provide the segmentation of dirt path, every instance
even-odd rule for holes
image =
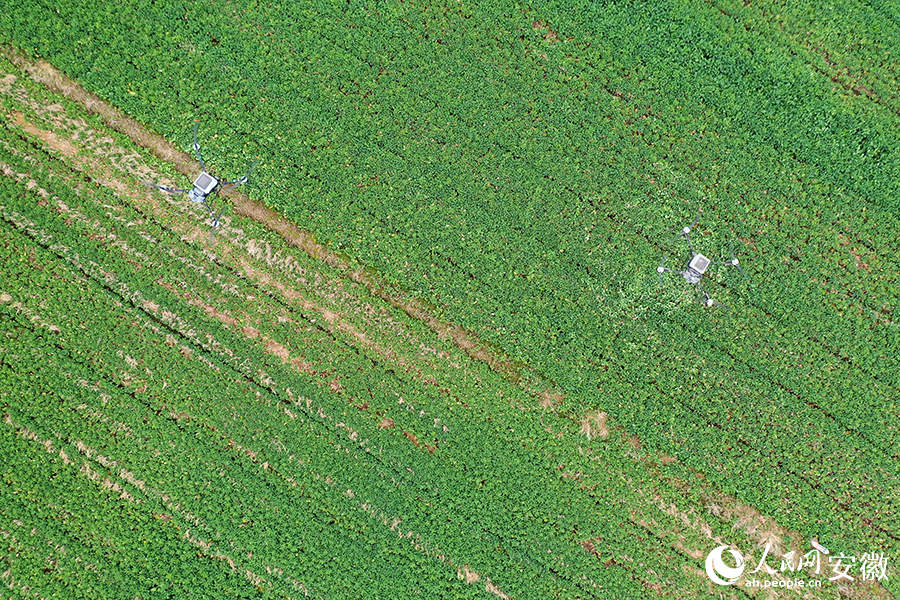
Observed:
[[[277,234],[291,246],[301,249],[310,256],[344,273],[346,278],[367,288],[372,294],[423,323],[441,338],[450,340],[472,358],[486,363],[495,371],[523,385],[528,393],[545,407],[564,399],[564,394],[556,385],[528,367],[518,363],[479,339],[477,335],[454,323],[438,319],[420,299],[412,297],[376,275],[353,268],[345,259],[314,240],[313,236],[295,225],[278,213],[238,192],[232,192],[229,196],[236,214],[252,219]],[[82,106],[89,112],[100,116],[107,126],[127,136],[139,146],[148,150],[157,158],[170,164],[179,172],[191,178],[200,170],[199,164],[188,154],[83,88],[46,61],[30,59],[6,47],[3,52],[7,59],[30,76],[36,82]]]

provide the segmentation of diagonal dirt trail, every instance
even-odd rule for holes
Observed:
[[[553,383],[529,367],[516,361],[479,339],[477,335],[454,323],[438,319],[421,299],[413,297],[374,274],[352,267],[348,261],[326,247],[316,242],[311,234],[303,230],[272,209],[238,192],[231,192],[229,196],[236,214],[249,218],[263,225],[293,246],[343,273],[346,278],[367,288],[372,294],[423,323],[442,339],[450,340],[473,359],[486,363],[495,371],[520,384],[544,406],[555,404],[564,398],[564,393]],[[192,177],[200,170],[199,164],[189,155],[82,87],[46,61],[31,59],[9,48],[3,48],[3,54],[8,60],[27,74],[36,82],[82,106],[90,113],[99,115],[107,126],[127,136],[139,146],[148,150],[157,158],[168,163],[185,176]]]

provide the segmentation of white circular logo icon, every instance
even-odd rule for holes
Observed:
[[[706,559],[705,565],[707,574],[712,581],[719,585],[730,585],[736,582],[744,570],[744,564],[741,554],[727,546],[723,545],[716,548],[709,553]],[[730,567],[723,563],[722,555],[725,550],[729,551],[736,562],[736,567]]]

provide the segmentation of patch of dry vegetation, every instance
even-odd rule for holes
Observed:
[[[608,414],[599,410],[585,415],[581,420],[581,426],[579,432],[580,435],[585,435],[589,441],[596,438],[606,438],[609,434],[609,429],[607,425]]]

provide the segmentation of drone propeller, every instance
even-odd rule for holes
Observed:
[[[193,134],[193,148],[196,153],[202,169],[202,171],[206,171],[206,166],[202,158],[200,146],[198,142],[198,133],[199,121],[195,119],[195,124]]]
[[[733,251],[732,250],[731,255],[732,258],[730,262],[732,266],[736,267],[741,274],[746,280],[746,274],[743,270],[739,265],[739,261],[738,260],[734,255]]]
[[[258,157],[251,166],[245,175],[240,178],[236,180],[223,182],[223,185],[228,186],[222,189],[220,193],[224,193],[230,191],[240,185],[248,182],[250,176],[252,172],[261,160]]]
[[[690,245],[690,240],[689,235],[693,228],[699,221],[701,215],[699,212],[698,214],[690,225],[682,228],[676,236],[672,239],[670,243],[676,242],[678,238],[683,237],[687,238]]]
[[[727,265],[731,266],[736,267],[745,279],[746,275],[739,265],[739,260],[735,257],[733,251],[731,254],[732,257],[731,260],[711,263],[711,265]]]
[[[211,240],[214,240],[215,231],[220,224],[220,219],[225,209],[224,205],[217,215],[214,215],[214,211],[205,199],[202,204],[207,208],[209,214],[212,221],[211,236]]]
[[[718,302],[712,299],[699,283],[697,284],[701,291],[705,299],[702,300],[698,298],[697,300],[702,303],[708,307],[715,306],[724,306],[724,304]]]
[[[144,185],[157,188],[168,193],[176,194],[179,193],[186,193],[189,191],[184,189],[178,188],[171,188],[164,186],[159,185],[146,182],[142,182]]]
[[[211,241],[214,241],[214,237],[216,229],[220,224],[219,220],[222,215],[224,211],[225,207],[223,206],[219,213],[214,217],[211,232]]]
[[[663,266],[666,259],[664,258],[661,264],[657,269],[658,276],[660,281],[660,287],[662,287],[662,273],[671,273],[679,275],[684,275],[685,271],[674,270],[667,268]]]
[[[727,306],[724,304],[716,301],[711,298],[701,299],[698,298],[697,301],[703,304],[708,307],[717,306]]]
[[[697,215],[689,227],[689,229],[692,229],[699,221],[701,214],[700,215],[699,211]]]

